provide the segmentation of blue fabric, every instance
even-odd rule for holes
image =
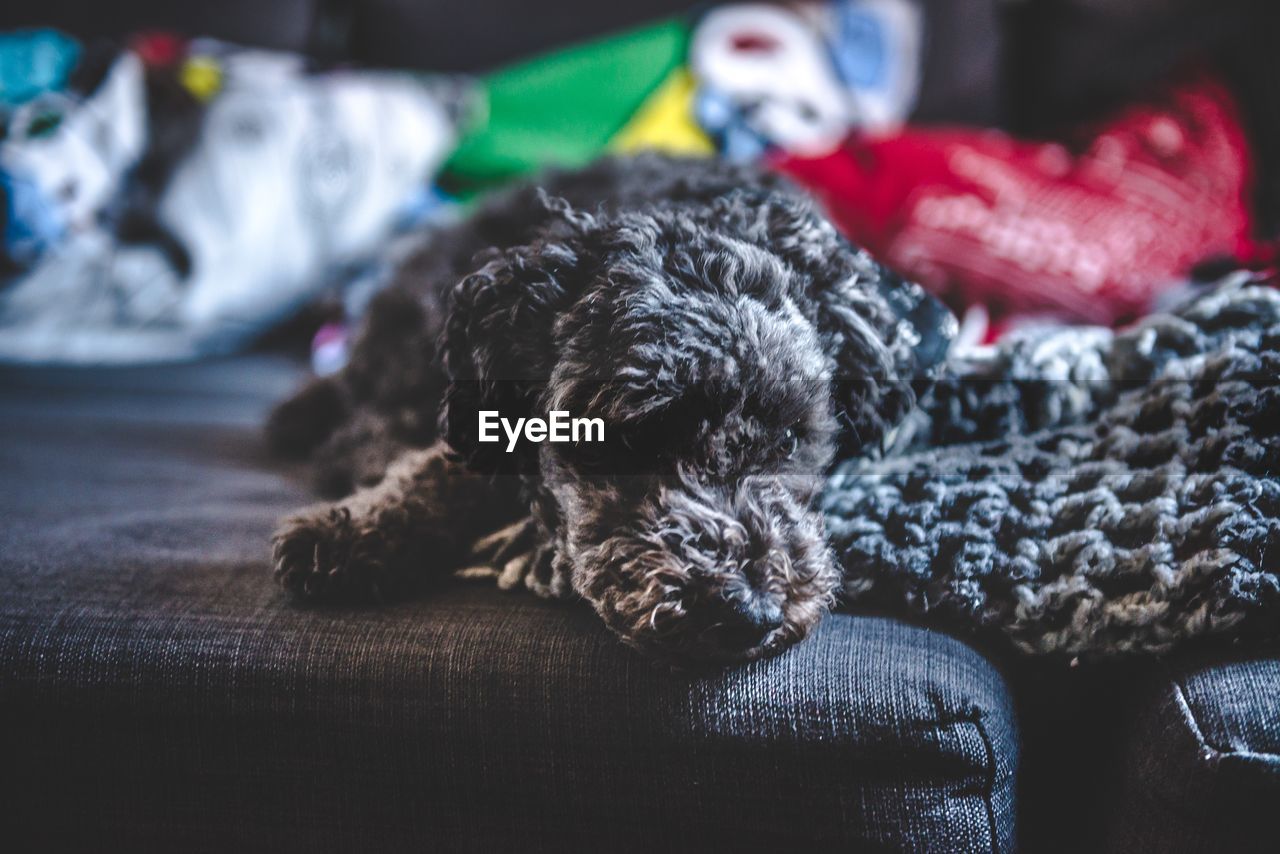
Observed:
[[[59,91],[64,87],[79,58],[80,48],[78,42],[53,29],[33,29],[0,34],[0,105],[18,105],[49,91]]]
[[[28,178],[0,168],[0,203],[3,207],[3,255],[14,263],[25,266],[32,263],[46,250],[58,242],[66,232],[65,213]]]

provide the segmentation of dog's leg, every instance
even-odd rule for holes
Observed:
[[[315,506],[285,520],[273,537],[273,561],[277,580],[289,591],[303,598],[336,601],[382,600],[405,594],[432,577],[445,576],[465,564],[473,541],[528,512],[520,503],[516,477],[486,477],[467,471],[460,462],[452,460],[442,444],[407,453],[392,464],[381,482],[336,503]]]

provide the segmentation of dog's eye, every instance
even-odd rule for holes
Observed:
[[[789,428],[785,430],[779,446],[779,450],[783,457],[789,459],[793,457],[799,448],[799,436],[797,432],[794,428]]]

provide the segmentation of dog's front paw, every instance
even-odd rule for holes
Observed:
[[[306,511],[287,519],[273,535],[273,562],[275,578],[282,587],[299,598],[318,601],[378,601],[398,593],[403,579],[391,560],[392,554],[384,532],[357,524],[347,507],[337,505]]]

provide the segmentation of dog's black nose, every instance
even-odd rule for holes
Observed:
[[[715,640],[721,646],[732,649],[748,649],[761,643],[774,631],[783,625],[784,619],[781,607],[772,601],[762,597],[743,597],[726,601],[721,623],[715,629]]]

